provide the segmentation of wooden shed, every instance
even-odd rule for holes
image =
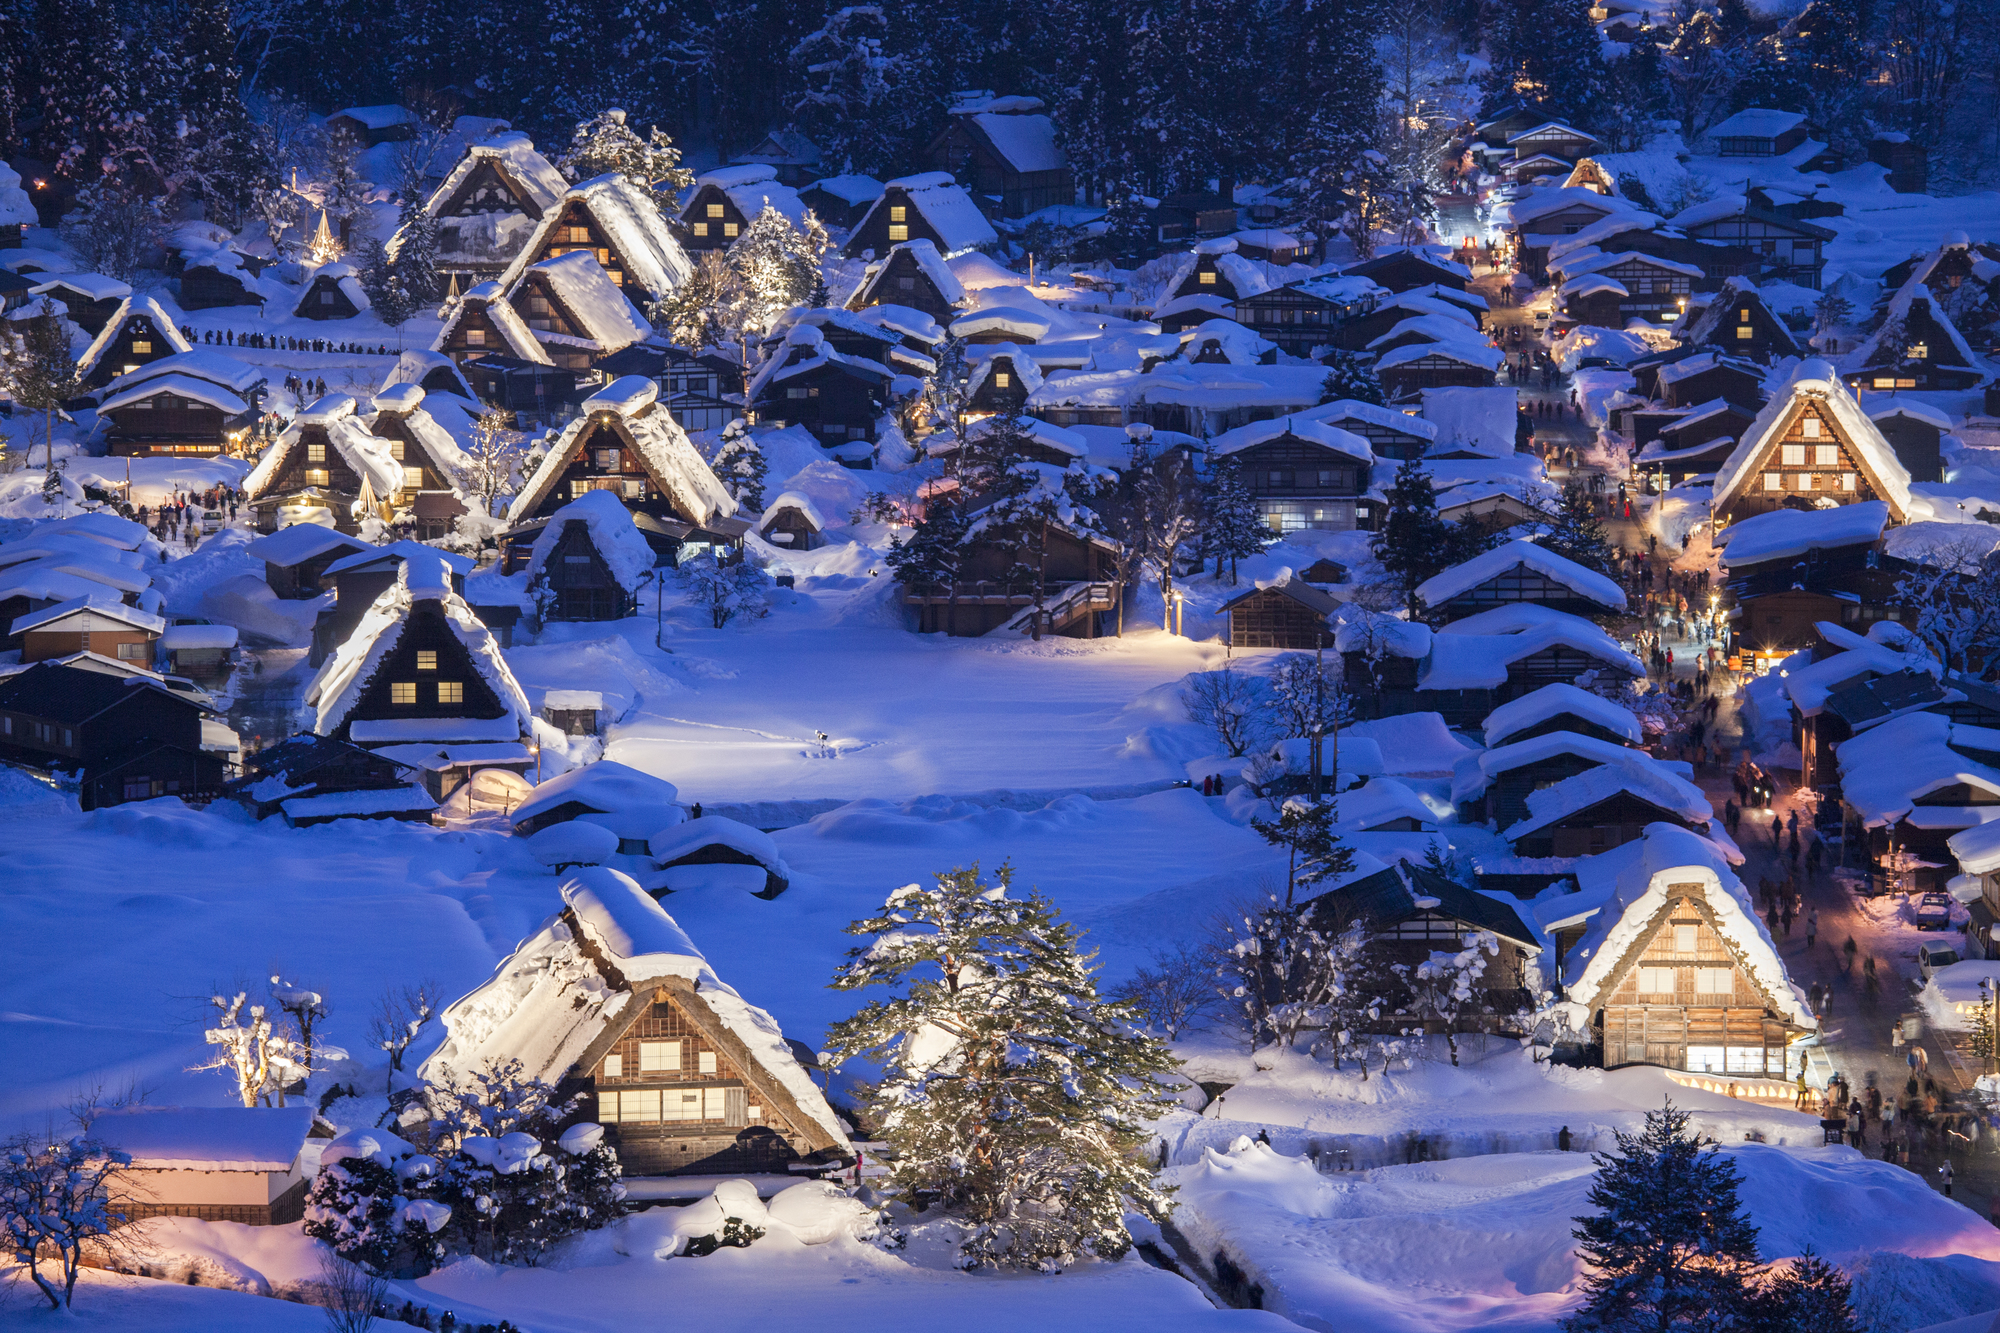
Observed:
[[[258,1226],[284,1226],[302,1221],[310,1177],[304,1153],[315,1118],[312,1106],[304,1103],[285,1107],[134,1107],[101,1113],[91,1125],[92,1137],[131,1157],[119,1180],[126,1196],[116,1205],[130,1223],[166,1216]]]
[[[308,281],[292,313],[296,317],[319,321],[353,318],[369,308],[369,301],[353,266],[344,262],[335,262],[318,269]]]
[[[1337,600],[1301,579],[1249,590],[1226,602],[1221,609],[1229,616],[1229,642],[1233,648],[1270,648],[1296,650],[1314,650],[1333,646],[1334,639],[1328,617],[1340,607]]]

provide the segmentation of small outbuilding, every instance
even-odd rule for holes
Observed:
[[[1313,650],[1332,646],[1335,640],[1329,618],[1341,605],[1335,598],[1302,580],[1292,580],[1253,589],[1225,603],[1221,609],[1229,615],[1230,645],[1235,648],[1270,648],[1300,650]]]
[[[369,309],[369,301],[354,267],[346,262],[335,262],[322,267],[309,279],[293,312],[294,316],[314,320],[328,320],[352,318]]]
[[[303,1220],[309,1175],[304,1156],[315,1113],[309,1104],[285,1107],[137,1107],[106,1112],[92,1123],[91,1136],[132,1159],[120,1174],[124,1196],[117,1205],[129,1223],[166,1215],[257,1226],[284,1226]]]
[[[654,894],[713,889],[739,890],[764,899],[773,899],[788,889],[792,873],[769,834],[724,816],[704,816],[656,833],[650,841],[651,852],[662,868],[661,886]]]

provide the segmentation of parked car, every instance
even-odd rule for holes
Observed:
[[[1914,910],[1915,924],[1919,930],[1944,930],[1950,926],[1953,901],[1949,894],[1942,892],[1927,892],[1922,894]]]
[[[1942,969],[1961,962],[1961,958],[1957,951],[1949,945],[1923,944],[1918,949],[1918,967],[1923,980],[1927,983]]]

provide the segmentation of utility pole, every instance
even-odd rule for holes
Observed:
[[[1309,749],[1310,787],[1311,799],[1316,806],[1320,801],[1323,791],[1322,766],[1324,727],[1324,697],[1323,646],[1318,646],[1315,655],[1314,710]]]

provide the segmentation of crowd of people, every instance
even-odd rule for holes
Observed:
[[[386,345],[368,346],[352,342],[271,334],[261,331],[208,330],[199,332],[191,326],[181,326],[182,335],[191,343],[273,350],[298,351],[343,355],[389,356],[394,354]]]
[[[241,489],[218,483],[200,491],[176,488],[156,508],[141,504],[134,513],[134,519],[151,530],[163,542],[183,533],[190,548],[199,540],[205,514],[212,512],[234,521],[245,498]]]

